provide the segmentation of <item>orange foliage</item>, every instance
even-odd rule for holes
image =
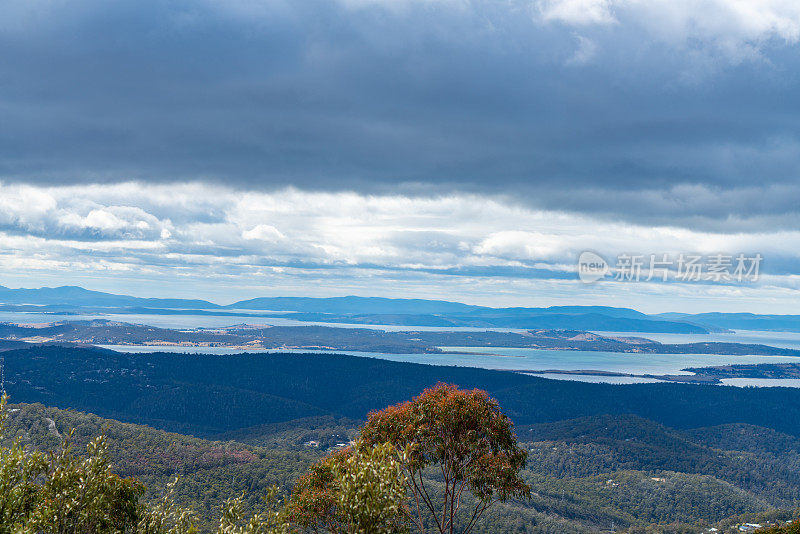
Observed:
[[[426,508],[433,515],[438,531],[452,533],[455,528],[455,515],[462,503],[462,493],[466,488],[479,500],[462,532],[470,532],[477,520],[493,501],[529,497],[530,489],[518,475],[525,465],[528,452],[518,446],[512,422],[500,409],[498,403],[482,390],[460,390],[457,386],[439,383],[412,400],[369,414],[368,421],[361,431],[361,438],[367,443],[376,444],[388,442],[406,453],[408,459],[405,465],[409,481],[409,487],[417,508],[417,517],[412,519],[423,532],[422,508]],[[445,486],[445,493],[442,502],[435,503],[425,484],[422,471],[433,466],[438,467],[438,472]]]

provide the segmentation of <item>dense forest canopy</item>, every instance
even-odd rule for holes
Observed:
[[[692,428],[732,423],[752,424],[800,436],[800,390],[792,388],[739,388],[661,383],[655,384],[612,385],[549,380],[514,373],[471,368],[421,365],[334,354],[249,354],[223,355],[158,353],[130,354],[97,349],[47,346],[5,352],[6,388],[17,402],[39,402],[51,406],[83,410],[107,417],[206,437],[242,428],[314,416],[332,415],[364,420],[369,411],[400,402],[441,381],[485,390],[498,400],[517,426],[600,414],[634,414],[675,428]]]

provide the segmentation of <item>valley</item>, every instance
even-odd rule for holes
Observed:
[[[18,437],[29,447],[49,451],[74,427],[73,442],[79,452],[93,435],[106,432],[115,471],[123,476],[135,476],[149,485],[145,499],[157,499],[173,475],[180,475],[177,501],[196,510],[201,530],[209,532],[224,497],[246,491],[246,510],[258,510],[261,495],[274,483],[286,494],[307,467],[326,453],[348,445],[369,411],[408,398],[439,379],[489,390],[512,416],[520,443],[530,457],[522,477],[535,488],[532,500],[498,504],[479,522],[476,532],[561,533],[585,534],[607,532],[613,522],[618,533],[643,531],[701,533],[713,528],[730,533],[746,521],[767,525],[788,521],[800,503],[800,416],[800,391],[759,389],[752,390],[670,384],[620,386],[560,382],[501,372],[404,364],[337,355],[291,354],[187,357],[179,354],[127,355],[108,351],[50,346],[6,352],[8,388],[14,399],[6,440]]]

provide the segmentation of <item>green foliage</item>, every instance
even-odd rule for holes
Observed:
[[[372,446],[358,441],[354,446],[337,452],[323,459],[311,467],[308,474],[301,478],[296,485],[288,506],[288,513],[294,522],[303,527],[316,530],[323,529],[333,533],[354,534],[388,534],[405,531],[405,477],[402,466],[404,460],[392,445],[387,443]]]
[[[74,454],[85,456],[86,445],[100,433],[104,433],[115,473],[124,477],[135,477],[147,486],[143,500],[156,506],[165,497],[168,485],[178,476],[181,480],[171,491],[173,503],[181,509],[190,508],[194,511],[193,520],[199,531],[210,532],[217,528],[221,506],[231,496],[246,494],[242,506],[248,516],[261,510],[263,497],[273,485],[288,489],[318,456],[315,449],[289,450],[270,450],[260,447],[252,447],[238,443],[210,441],[101,418],[93,415],[35,405],[14,405],[7,424],[5,444],[10,448],[16,440],[29,449],[56,453],[62,444],[59,431],[72,428],[71,440]]]
[[[88,532],[125,532],[133,529],[138,522],[138,502],[144,491],[143,485],[134,479],[124,479],[111,472],[111,465],[105,436],[99,436],[88,444],[86,458],[80,459],[73,456],[68,440],[64,440],[61,450],[50,458],[48,467],[38,498],[38,503],[22,531],[29,532],[83,533]]]
[[[462,503],[462,496],[466,488],[478,499],[468,522],[460,531],[464,533],[470,532],[485,510],[496,500],[505,501],[512,497],[525,498],[530,495],[530,488],[518,475],[526,462],[527,452],[518,446],[511,421],[500,409],[498,403],[481,390],[463,391],[454,386],[440,383],[410,401],[370,414],[367,424],[362,428],[362,439],[368,443],[388,442],[404,452],[406,460],[402,463],[407,475],[408,485],[417,509],[415,521],[417,528],[424,531],[423,508],[433,517],[437,530],[442,533],[455,531],[457,514]],[[437,503],[425,484],[425,469],[438,468],[444,491]]]
[[[43,454],[36,452],[27,453],[17,438],[10,447],[0,447],[0,534],[6,534],[14,532],[24,526],[34,510],[39,498],[40,487],[37,481],[47,470],[48,464]],[[4,395],[0,401],[0,436],[5,432],[7,416],[7,399]]]
[[[798,522],[794,522],[786,525],[776,526],[771,527],[759,530],[757,534],[800,534],[800,521]]]
[[[112,472],[107,438],[104,434],[89,440],[83,458],[72,453],[71,434],[51,453],[26,450],[18,436],[9,447],[0,446],[0,534],[195,534],[194,512],[175,504],[177,477],[167,484],[165,493],[158,501],[149,506],[141,500],[145,490],[144,485],[134,478],[123,478]],[[288,534],[291,530],[282,510],[269,510],[246,517],[242,497],[226,500],[222,508],[217,534]],[[7,399],[4,395],[0,403],[0,441],[5,433],[7,417]],[[267,494],[267,505],[274,505],[277,488],[272,488]]]
[[[333,469],[337,487],[336,506],[348,525],[348,531],[354,534],[385,534],[404,530],[402,521],[406,498],[405,485],[406,481],[402,466],[407,458],[399,458],[396,449],[389,443],[372,446],[359,442],[354,446],[350,455],[343,457],[343,461],[334,465]]]
[[[743,523],[777,524],[795,516],[775,510],[800,507],[798,476],[800,472],[800,439],[759,427],[734,425],[679,431],[633,416],[602,416],[516,428],[528,453],[528,465],[519,476],[536,491],[528,501],[509,500],[492,505],[474,525],[473,532],[483,534],[576,534],[609,531],[612,521],[617,532],[704,533],[712,525],[727,534]],[[5,424],[5,438],[1,446],[0,533],[11,532],[11,516],[29,516],[51,459],[61,453],[64,429],[75,428],[70,437],[72,454],[81,460],[88,457],[87,445],[99,434],[104,434],[113,472],[123,477],[135,477],[148,485],[140,503],[138,529],[147,534],[183,534],[191,523],[202,534],[218,531],[221,511],[231,496],[240,496],[235,527],[246,527],[254,515],[280,511],[280,507],[264,505],[263,497],[274,484],[288,491],[321,455],[321,449],[304,446],[308,438],[341,436],[353,437],[358,433],[354,423],[328,417],[244,430],[240,437],[269,447],[210,441],[101,418],[93,415],[35,405],[13,405]],[[425,486],[437,502],[445,495],[444,478],[432,467],[423,472]],[[467,490],[462,497],[462,510],[471,510],[480,502]],[[454,519],[456,532],[464,528],[469,518],[463,512]],[[426,530],[437,529],[432,514],[422,514]],[[177,519],[190,509],[195,512],[176,529]],[[143,517],[151,517],[149,527],[141,521]]]
[[[277,487],[272,487],[268,492],[265,500],[269,508],[267,511],[256,513],[247,519],[243,509],[244,496],[228,499],[223,505],[217,534],[288,534],[293,531],[285,509],[276,509],[276,503]]]
[[[259,425],[221,434],[214,436],[216,440],[232,441],[265,448],[274,449],[303,451],[310,453],[321,453],[348,443],[356,439],[362,421],[340,417],[328,416],[320,416],[297,419],[287,422]]]
[[[168,483],[164,495],[157,502],[143,510],[137,528],[137,534],[193,534],[196,530],[193,519],[194,514],[190,510],[181,508],[175,504],[175,489],[179,479],[177,477]]]
[[[47,533],[69,534],[98,533],[123,533],[133,530],[138,523],[139,499],[145,488],[134,479],[124,479],[112,473],[105,437],[101,435],[88,443],[86,459],[79,459],[72,454],[69,440],[64,440],[58,452],[48,456],[35,452],[28,454],[17,440],[10,448],[0,448],[0,482],[3,525],[0,529],[20,534]],[[6,396],[0,402],[4,429],[6,414]]]

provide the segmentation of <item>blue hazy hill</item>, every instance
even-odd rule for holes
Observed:
[[[707,334],[709,329],[695,321],[647,315],[636,310],[622,307],[596,306],[509,307],[498,308],[438,300],[351,296],[324,298],[302,297],[261,297],[237,302],[224,306],[201,299],[181,299],[147,298],[94,291],[75,286],[49,287],[34,289],[13,289],[0,286],[0,303],[6,311],[93,312],[102,311],[124,313],[157,314],[193,313],[192,311],[212,310],[225,315],[241,314],[246,311],[273,313],[277,315],[291,314],[292,319],[320,322],[417,326],[578,330]],[[30,310],[31,306],[43,308]]]
[[[59,305],[81,307],[89,306],[102,307],[115,307],[144,306],[154,308],[219,308],[219,305],[201,299],[181,299],[145,298],[88,290],[77,286],[45,287],[33,289],[16,289],[0,286],[0,302],[7,304]]]

